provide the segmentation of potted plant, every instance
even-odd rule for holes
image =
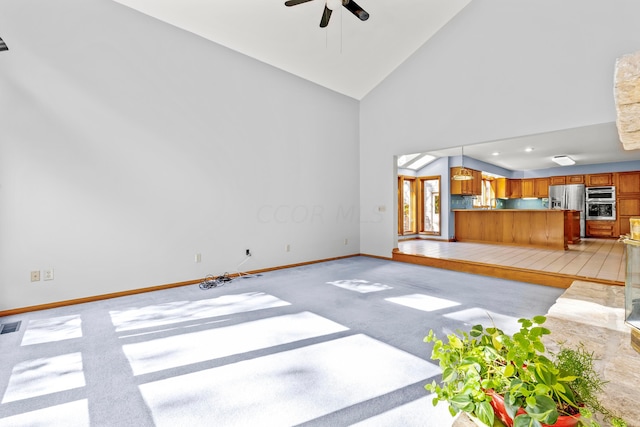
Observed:
[[[433,344],[431,359],[438,360],[443,371],[441,383],[434,381],[424,387],[435,395],[433,404],[443,401],[448,402],[450,414],[455,415],[462,410],[488,426],[493,426],[496,418],[509,427],[580,426],[596,427],[600,425],[593,417],[593,413],[600,413],[615,427],[626,427],[626,422],[612,413],[601,404],[597,397],[605,383],[594,369],[594,354],[581,346],[575,348],[561,347],[556,354],[547,352],[541,338],[551,332],[541,325],[547,320],[545,316],[537,316],[530,319],[519,319],[520,330],[511,336],[494,326],[485,328],[481,325],[474,325],[469,332],[460,332],[447,335],[446,342],[438,338],[432,329],[424,340]]]

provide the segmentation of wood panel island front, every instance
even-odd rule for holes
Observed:
[[[490,210],[474,209],[458,209],[454,211],[455,229],[455,240],[462,242],[472,242],[529,246],[564,250],[568,249],[568,243],[578,243],[580,239],[579,228],[579,212],[570,210],[532,209],[494,209]]]

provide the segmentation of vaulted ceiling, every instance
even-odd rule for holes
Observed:
[[[308,0],[290,7],[285,6],[285,0],[245,0],[241,2],[183,0],[179,2],[164,0],[115,0],[125,6],[302,78],[357,100],[362,99],[469,4],[471,0],[398,0],[383,2],[376,0],[357,0],[357,4],[370,15],[366,21],[360,20],[345,7],[336,6],[325,29],[319,25],[327,1],[331,4],[341,0]],[[549,160],[555,155],[565,154],[571,156],[580,164],[588,164],[640,160],[640,150],[624,151],[619,141],[615,123],[609,122],[582,127],[482,143],[465,147],[465,155],[512,170],[542,169],[556,166]],[[459,147],[432,152],[436,156],[459,155]],[[9,47],[14,34],[6,34]],[[535,148],[533,152],[523,152],[526,146]],[[1,53],[7,61],[11,51]]]
[[[115,0],[125,5],[170,24],[193,33],[330,89],[356,99],[361,99],[459,12],[471,0],[358,0],[357,4],[370,15],[366,21],[360,20],[344,7],[338,7],[332,14],[328,26],[320,29],[320,23],[327,0],[312,0],[290,7],[285,6],[285,0],[252,0],[234,1],[212,0],[205,2],[197,0],[165,1],[149,0]]]

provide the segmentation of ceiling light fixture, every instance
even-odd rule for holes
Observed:
[[[557,156],[553,156],[552,161],[562,166],[574,165],[575,161],[570,157],[566,155],[561,155]]]
[[[7,51],[8,49],[8,48],[5,42],[0,37],[0,51]]]
[[[524,151],[529,152],[531,152],[535,149],[531,147],[528,147],[524,149],[526,150]]]
[[[465,148],[461,147],[461,166],[453,176],[452,179],[457,181],[472,180],[473,176],[471,170],[464,168],[464,149]]]

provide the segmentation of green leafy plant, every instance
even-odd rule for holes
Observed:
[[[513,421],[515,427],[538,427],[555,424],[559,416],[576,417],[582,426],[599,427],[598,422],[593,419],[593,413],[601,413],[616,427],[625,427],[626,423],[603,406],[597,398],[605,383],[594,369],[594,354],[586,351],[583,345],[576,349],[562,347],[557,354],[547,353],[542,338],[552,332],[543,326],[547,318],[543,316],[537,316],[530,319],[519,319],[520,330],[512,335],[505,334],[500,328],[474,325],[469,332],[458,331],[446,336],[446,342],[438,338],[432,329],[424,340],[433,344],[431,359],[438,360],[443,372],[441,383],[434,381],[424,387],[435,394],[434,405],[441,401],[448,401],[450,413],[454,415],[461,411],[471,414],[488,426],[493,426],[495,418],[493,396],[497,394],[503,397],[506,412]]]

